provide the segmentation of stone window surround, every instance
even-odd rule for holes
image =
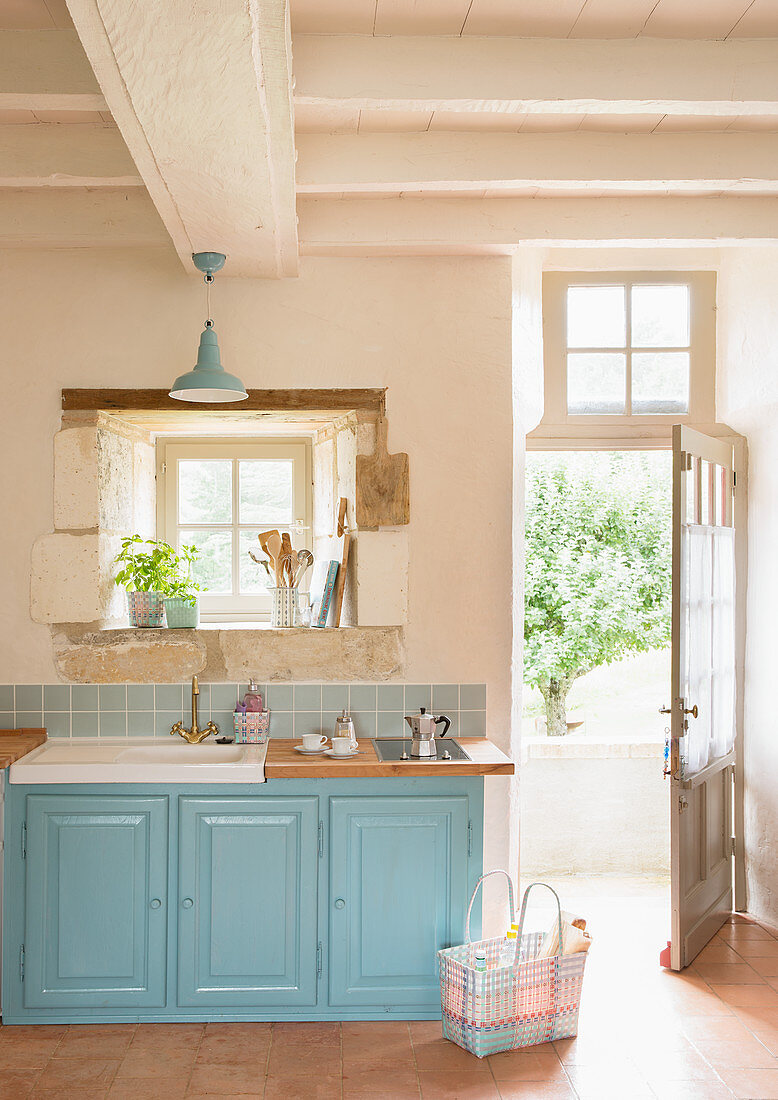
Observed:
[[[153,537],[156,531],[155,432],[164,431],[174,415],[166,410],[133,412],[68,407],[68,391],[62,391],[65,412],[54,440],[54,531],[37,539],[32,550],[31,617],[51,628],[56,668],[65,681],[109,683],[183,679],[195,673],[239,680],[257,667],[257,649],[262,649],[265,680],[318,679],[381,681],[401,677],[404,667],[404,626],[407,618],[408,528],[354,529],[343,624],[348,630],[270,630],[263,623],[247,629],[219,629],[216,623],[201,631],[138,630],[127,627],[125,593],[113,584],[114,560],[122,536],[134,531]],[[381,410],[358,409],[327,417],[268,410],[248,415],[253,428],[269,417],[314,426],[314,549],[324,553],[338,497],[347,496],[353,517],[356,497],[356,454],[372,454],[375,444],[375,421]],[[219,410],[219,432],[223,434],[225,415]],[[245,435],[247,417],[239,418]]]

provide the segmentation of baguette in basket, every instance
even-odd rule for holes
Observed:
[[[559,922],[555,920],[541,942],[536,958],[540,959],[553,957],[559,955],[569,955],[588,951],[592,941],[591,937],[586,931],[586,921],[562,910],[561,917],[562,944],[560,951],[559,940]]]

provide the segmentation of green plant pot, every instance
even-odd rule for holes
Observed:
[[[199,599],[195,598],[194,604],[183,599],[175,597],[164,600],[168,628],[195,628],[199,627],[200,616]]]
[[[142,592],[135,591],[127,593],[130,627],[157,628],[164,626],[165,606],[165,600],[162,592]]]

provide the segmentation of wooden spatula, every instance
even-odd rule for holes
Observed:
[[[374,529],[380,526],[403,525],[409,523],[409,463],[407,453],[389,455],[387,448],[387,422],[384,416],[376,421],[376,447],[373,455],[356,455],[356,523],[358,528]]]

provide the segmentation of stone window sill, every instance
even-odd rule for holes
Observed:
[[[264,683],[291,681],[379,682],[402,679],[405,671],[404,628],[397,626],[274,629],[262,623],[221,625],[204,623],[202,629],[153,629],[131,628],[100,630],[70,626],[53,629],[55,663],[61,679],[74,683],[114,683],[183,682],[195,674],[214,682],[242,682],[254,674]]]

